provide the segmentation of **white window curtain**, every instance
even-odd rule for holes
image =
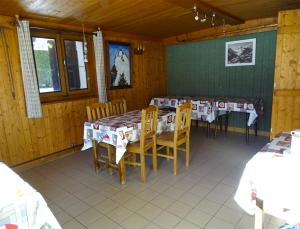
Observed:
[[[18,34],[19,47],[22,73],[23,84],[25,95],[27,114],[28,118],[38,118],[42,117],[42,111],[39,94],[39,90],[37,80],[35,66],[33,56],[32,45],[30,33],[29,22],[24,20],[20,21],[18,20],[17,32]]]
[[[98,31],[97,30],[96,35],[93,35],[94,47],[95,56],[96,64],[96,70],[97,80],[98,90],[99,102],[107,102],[106,87],[105,79],[104,60],[103,40],[103,38],[102,31]]]

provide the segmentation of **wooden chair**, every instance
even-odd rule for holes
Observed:
[[[163,157],[168,159],[173,159],[173,169],[174,175],[177,175],[178,163],[178,150],[186,151],[186,160],[185,164],[188,168],[190,157],[190,132],[191,118],[192,106],[189,102],[181,105],[176,108],[175,128],[175,132],[164,132],[157,137],[158,150],[162,149],[162,148],[166,147],[166,154],[162,153],[157,153],[157,157]],[[184,144],[186,145],[185,150],[178,147]],[[171,147],[173,149],[173,153],[169,152]]]
[[[126,101],[125,99],[116,99],[114,100],[113,100],[109,102],[108,103],[108,104],[110,115],[120,115],[127,112],[127,108]]]
[[[107,163],[112,161],[113,153],[113,148],[114,147],[109,144],[101,142],[99,143],[93,140],[93,152],[94,164],[96,173],[98,173],[100,169],[101,165],[101,163],[107,165]],[[87,111],[88,121],[91,122],[99,119],[104,118],[110,115],[109,108],[107,103],[95,103],[86,107]],[[103,147],[107,149],[107,158],[103,155],[97,150],[97,146],[99,146]],[[109,169],[110,173],[112,173],[112,169]]]
[[[140,138],[139,142],[128,144],[126,150],[126,154],[133,154],[134,156],[139,155],[140,157],[140,162],[130,160],[126,161],[126,164],[137,166],[141,166],[141,179],[144,183],[146,180],[146,174],[145,155],[147,155],[147,151],[152,148],[152,155],[153,169],[156,173],[157,168],[156,143],[156,132],[157,128],[158,110],[158,106],[150,106],[147,108],[142,110],[141,125],[141,131]]]

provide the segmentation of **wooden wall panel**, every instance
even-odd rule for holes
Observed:
[[[121,34],[113,32],[104,32],[104,37],[105,41],[129,42],[132,48],[136,47],[140,44],[143,44],[145,48],[145,52],[141,55],[136,55],[132,53],[132,88],[110,90],[109,86],[107,91],[108,95],[108,99],[125,98],[127,101],[129,111],[135,109],[140,109],[145,107],[149,104],[151,97],[162,95],[166,95],[166,84],[165,61],[165,50],[164,46],[161,42],[153,40],[147,40],[139,36],[134,36],[125,34]],[[106,80],[108,83],[108,74]]]
[[[89,98],[67,101],[48,103],[42,104],[43,118],[35,119],[27,119],[20,64],[19,61],[18,46],[16,30],[11,23],[12,19],[7,17],[0,17],[1,27],[4,26],[3,31],[7,39],[7,46],[12,62],[10,66],[12,71],[13,82],[15,89],[15,99],[11,93],[11,88],[8,71],[9,66],[6,61],[3,42],[0,38],[0,161],[3,161],[10,165],[15,165],[42,157],[83,144],[83,124],[87,120],[86,113],[86,105],[97,102],[97,98]],[[107,32],[105,35],[107,39],[112,40],[128,42],[134,47],[143,42],[146,48],[144,55],[133,56],[132,62],[133,78],[133,87],[129,89],[112,90],[108,90],[108,96],[110,99],[123,97],[127,99],[129,110],[138,109],[146,106],[152,96],[165,95],[166,87],[164,48],[163,44],[156,40],[150,39],[135,35]],[[42,21],[39,26],[43,26]],[[3,25],[7,22],[7,26]]]
[[[300,128],[300,28],[300,10],[294,10],[290,11],[279,12],[278,27],[275,72],[275,77],[272,116],[272,121],[271,125],[272,129],[271,133],[271,137],[282,131],[289,131],[295,129]]]

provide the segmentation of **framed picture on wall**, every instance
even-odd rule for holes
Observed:
[[[238,66],[255,65],[256,44],[256,38],[252,39],[240,40],[236,41],[226,42],[225,53],[225,66]]]
[[[130,45],[129,43],[125,43],[108,41],[106,44],[107,46],[107,62],[108,80],[110,89],[126,88],[131,87],[132,82],[131,81],[131,50]]]

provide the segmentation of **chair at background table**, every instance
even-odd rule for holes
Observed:
[[[166,154],[162,153],[157,153],[156,156],[174,160],[173,161],[173,171],[174,175],[177,175],[178,163],[178,150],[186,151],[186,160],[185,164],[188,168],[190,157],[190,130],[191,122],[192,104],[188,103],[184,103],[176,108],[175,127],[175,132],[164,132],[157,137],[157,145],[160,146],[158,149],[159,150],[166,147]],[[186,145],[185,150],[178,147],[184,144]],[[170,148],[172,148],[174,152],[170,153]]]
[[[132,165],[136,166],[136,165],[141,167],[141,179],[144,183],[146,180],[146,174],[145,155],[147,155],[147,151],[152,148],[152,156],[153,170],[155,171],[157,170],[156,143],[156,132],[157,128],[158,110],[158,106],[150,106],[147,108],[142,110],[141,125],[141,131],[140,138],[139,142],[133,143],[128,144],[126,150],[126,154],[132,154],[135,156],[139,154],[140,162],[132,161],[133,160],[126,161],[126,164]]]
[[[95,141],[93,141],[93,155],[95,170],[97,174],[100,171],[101,163],[107,165],[107,160],[111,163],[113,155],[114,150],[112,145],[105,143],[102,142],[98,143]],[[90,122],[103,118],[110,116],[109,108],[107,103],[95,103],[86,107],[87,111],[88,121]],[[99,148],[97,151],[97,146],[99,146],[103,147],[107,149],[107,157],[104,156],[99,150]],[[112,169],[109,169],[110,173],[112,173]]]
[[[108,102],[108,104],[110,115],[120,115],[127,112],[127,108],[126,101],[125,99],[114,99],[116,100],[112,100]]]

